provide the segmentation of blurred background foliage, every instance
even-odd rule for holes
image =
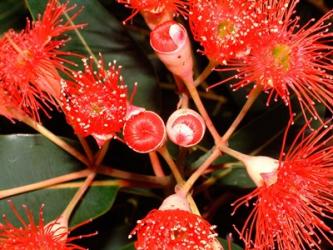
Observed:
[[[172,76],[160,62],[149,46],[149,31],[142,18],[138,14],[126,27],[121,24],[130,14],[130,10],[112,0],[70,0],[83,8],[81,15],[74,21],[89,24],[81,33],[96,56],[100,51],[107,61],[117,60],[123,67],[123,75],[128,86],[132,89],[134,82],[138,82],[138,90],[134,100],[135,104],[158,112],[165,120],[176,108],[178,98]],[[90,189],[73,216],[72,225],[89,218],[96,218],[93,222],[77,230],[74,234],[84,234],[99,231],[97,236],[79,241],[81,246],[99,250],[118,250],[133,249],[133,245],[128,240],[127,236],[135,224],[137,219],[144,217],[147,212],[157,207],[164,198],[173,191],[172,187],[165,189],[120,188],[111,183],[105,187],[96,186]],[[4,189],[30,183],[63,174],[82,169],[82,165],[60,149],[19,122],[13,123],[0,116],[0,158],[1,164],[0,189]],[[249,211],[246,207],[241,208],[235,216],[231,216],[232,208],[230,204],[241,196],[249,192],[254,186],[241,164],[226,156],[221,156],[196,185],[193,195],[203,216],[218,227],[219,236],[225,239],[232,231],[235,243],[241,245],[232,225],[241,226]],[[230,141],[230,146],[244,153],[269,155],[276,158],[280,152],[281,138],[289,116],[288,110],[280,101],[267,108],[265,104],[266,96],[262,95],[257,102]],[[200,87],[200,94],[216,127],[221,132],[225,131],[231,123],[245,101],[247,89],[234,92],[227,85],[223,85],[206,92],[204,87]],[[26,18],[33,18],[43,10],[46,0],[0,0],[0,34],[11,28],[19,30],[25,28]],[[23,203],[28,205],[36,214],[41,203],[46,203],[45,214],[46,220],[52,220],[58,216],[76,189],[72,188],[58,188],[33,192],[12,198],[18,206]],[[117,168],[143,174],[153,174],[148,156],[135,153],[119,142],[113,140],[104,163]],[[180,150],[173,145],[169,145],[170,150],[187,177],[204,160],[213,144],[212,138],[207,134],[201,144],[189,150]],[[79,147],[72,130],[59,110],[53,110],[51,120],[42,115],[42,121],[45,126],[56,134],[68,138],[69,142]],[[332,1],[302,0],[298,7],[298,13],[303,23],[313,17],[318,18],[328,9],[333,8]],[[196,65],[196,74],[201,72],[207,64],[207,59],[196,51],[201,47],[192,39]],[[87,54],[76,34],[72,33],[70,43],[63,49]],[[206,81],[207,85],[220,81],[227,76],[214,71]],[[2,200],[0,204],[0,213],[13,218],[6,202]],[[296,125],[291,129],[297,131],[304,121],[297,117]],[[317,106],[323,117],[329,116],[323,107]],[[186,20],[178,19],[188,28]],[[243,249],[234,244],[233,249]]]

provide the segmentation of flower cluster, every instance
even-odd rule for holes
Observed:
[[[67,22],[63,22],[62,15],[73,10],[75,6],[68,6],[68,4],[60,4],[55,0],[50,0],[47,5],[43,15],[39,16],[36,21],[28,22],[26,27],[23,31],[17,32],[13,30],[6,32],[0,40],[0,72],[1,94],[8,95],[8,109],[11,109],[12,103],[25,113],[39,119],[38,110],[42,109],[46,114],[51,105],[57,105],[56,100],[60,95],[60,77],[58,71],[65,72],[70,70],[63,64],[68,61],[60,56],[66,55],[74,55],[74,53],[66,52],[59,50],[65,43],[67,39],[61,37],[65,32],[82,27],[82,25],[73,25],[71,21],[77,16],[78,12],[74,13]],[[6,112],[1,113],[7,117],[9,116]]]
[[[260,14],[259,21],[254,23],[256,27],[254,31],[258,35],[254,40],[250,31],[249,36],[242,32],[247,38],[248,53],[238,60],[232,60],[225,66],[216,70],[226,72],[230,72],[234,75],[217,84],[237,81],[231,86],[236,89],[252,84],[257,87],[268,93],[267,106],[273,98],[275,100],[281,98],[289,108],[291,117],[293,114],[293,110],[291,106],[291,93],[295,95],[299,102],[302,113],[307,120],[310,116],[316,119],[320,119],[315,104],[320,103],[332,112],[333,97],[332,93],[333,85],[332,66],[331,57],[333,49],[331,42],[333,37],[333,33],[330,29],[331,24],[329,21],[333,14],[331,10],[318,21],[310,20],[305,26],[300,26],[299,22],[299,18],[294,16],[295,11],[298,1],[294,0],[284,0],[282,1],[258,1],[260,6],[256,7]],[[209,37],[213,37],[214,34],[201,36],[204,41],[205,50],[209,51],[211,49],[219,55],[224,55],[223,50],[227,49],[230,52],[239,52],[226,44],[222,45],[223,49],[217,49],[212,44],[207,42]],[[250,30],[254,30],[248,24],[244,24]],[[211,56],[213,58],[221,63],[217,56]],[[230,32],[234,35],[233,27]],[[237,41],[242,43],[243,39]]]

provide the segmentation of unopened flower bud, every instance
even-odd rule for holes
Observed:
[[[199,143],[203,137],[205,133],[205,127],[206,129],[205,123],[202,117],[198,113],[193,110],[189,109],[179,109],[173,113],[169,118],[166,125],[167,133],[170,140],[176,144],[183,147],[190,147]]]
[[[257,186],[260,187],[264,185],[265,184],[268,186],[273,184],[276,182],[277,178],[276,172],[279,166],[279,161],[273,158],[264,156],[248,156],[250,157],[246,158],[243,162],[250,177]]]
[[[160,116],[154,112],[150,111],[144,111],[137,114],[131,116],[126,122],[123,129],[124,140],[129,147],[135,151],[139,153],[148,153],[157,149],[165,143],[166,137],[166,131],[164,123]]]
[[[191,210],[188,202],[186,198],[186,197],[176,193],[167,197],[163,202],[159,208],[159,210],[179,209],[182,210],[188,211],[190,212]]]
[[[150,37],[150,43],[155,52],[160,59],[173,74],[178,76],[183,80],[192,77],[193,71],[192,72],[193,65],[193,61],[191,47],[189,39],[185,28],[181,25],[174,21],[168,21],[158,26],[151,32]]]
[[[44,228],[60,241],[65,242],[67,241],[68,235],[69,234],[68,223],[67,219],[64,219],[64,217],[59,217],[59,218],[48,223]]]

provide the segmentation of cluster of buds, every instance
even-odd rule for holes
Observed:
[[[154,151],[161,147],[166,141],[166,136],[177,145],[184,147],[190,147],[199,143],[203,137],[205,132],[205,124],[201,116],[193,110],[189,109],[180,109],[171,114],[165,126],[161,117],[151,111],[145,111],[133,112],[134,114],[129,116],[125,124],[123,132],[125,142],[130,148],[139,153],[146,153]]]

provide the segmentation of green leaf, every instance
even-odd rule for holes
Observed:
[[[129,87],[133,86],[134,82],[138,82],[138,90],[135,99],[135,104],[153,110],[159,110],[160,93],[157,85],[153,68],[146,56],[124,28],[122,24],[113,16],[96,0],[71,0],[69,5],[76,4],[79,6],[84,7],[78,18],[73,21],[77,24],[87,24],[86,28],[77,30],[94,54],[98,56],[98,53],[102,53],[107,62],[111,62],[115,60],[123,66],[122,73],[126,83]],[[73,51],[88,55],[87,49],[82,42],[76,32],[71,32],[71,40],[68,44],[65,49],[69,51]],[[28,8],[34,17],[43,10],[46,2],[45,0],[25,0]],[[67,3],[67,0],[62,1]]]
[[[1,0],[0,3],[0,24],[1,22],[0,30],[0,34],[7,31],[8,29],[13,28],[23,28],[25,23],[25,18],[24,16],[25,12],[25,8],[23,0]]]
[[[217,183],[227,186],[232,186],[246,188],[255,188],[256,186],[254,182],[249,177],[246,170],[242,164],[240,163],[232,163],[230,169],[231,170],[226,173],[225,174],[226,170],[225,169],[221,170],[218,170],[213,173],[213,177],[217,178]]]
[[[40,135],[0,135],[0,159],[1,165],[0,186],[0,190],[16,187],[29,184],[69,173],[74,171],[78,171],[84,168],[81,163],[69,155],[64,151]],[[38,212],[41,205],[45,203],[44,216],[45,220],[49,221],[57,218],[67,205],[77,190],[77,186],[72,188],[65,188],[45,189],[20,195],[10,198],[23,214],[21,205],[26,204],[32,211],[37,219],[39,215]],[[119,187],[115,186],[93,186],[89,190],[75,211],[71,221],[71,226],[91,218],[95,218],[102,215],[109,210],[112,206],[116,197]],[[13,214],[5,200],[0,200],[0,214],[7,214],[8,218],[14,223],[15,219]]]
[[[131,244],[128,244],[121,248],[120,250],[135,250],[134,243],[129,243]]]
[[[222,244],[224,248],[224,249],[229,250],[228,244],[228,241],[225,239],[219,238],[219,240]],[[230,250],[242,250],[244,249],[234,243],[231,243],[231,248]]]

